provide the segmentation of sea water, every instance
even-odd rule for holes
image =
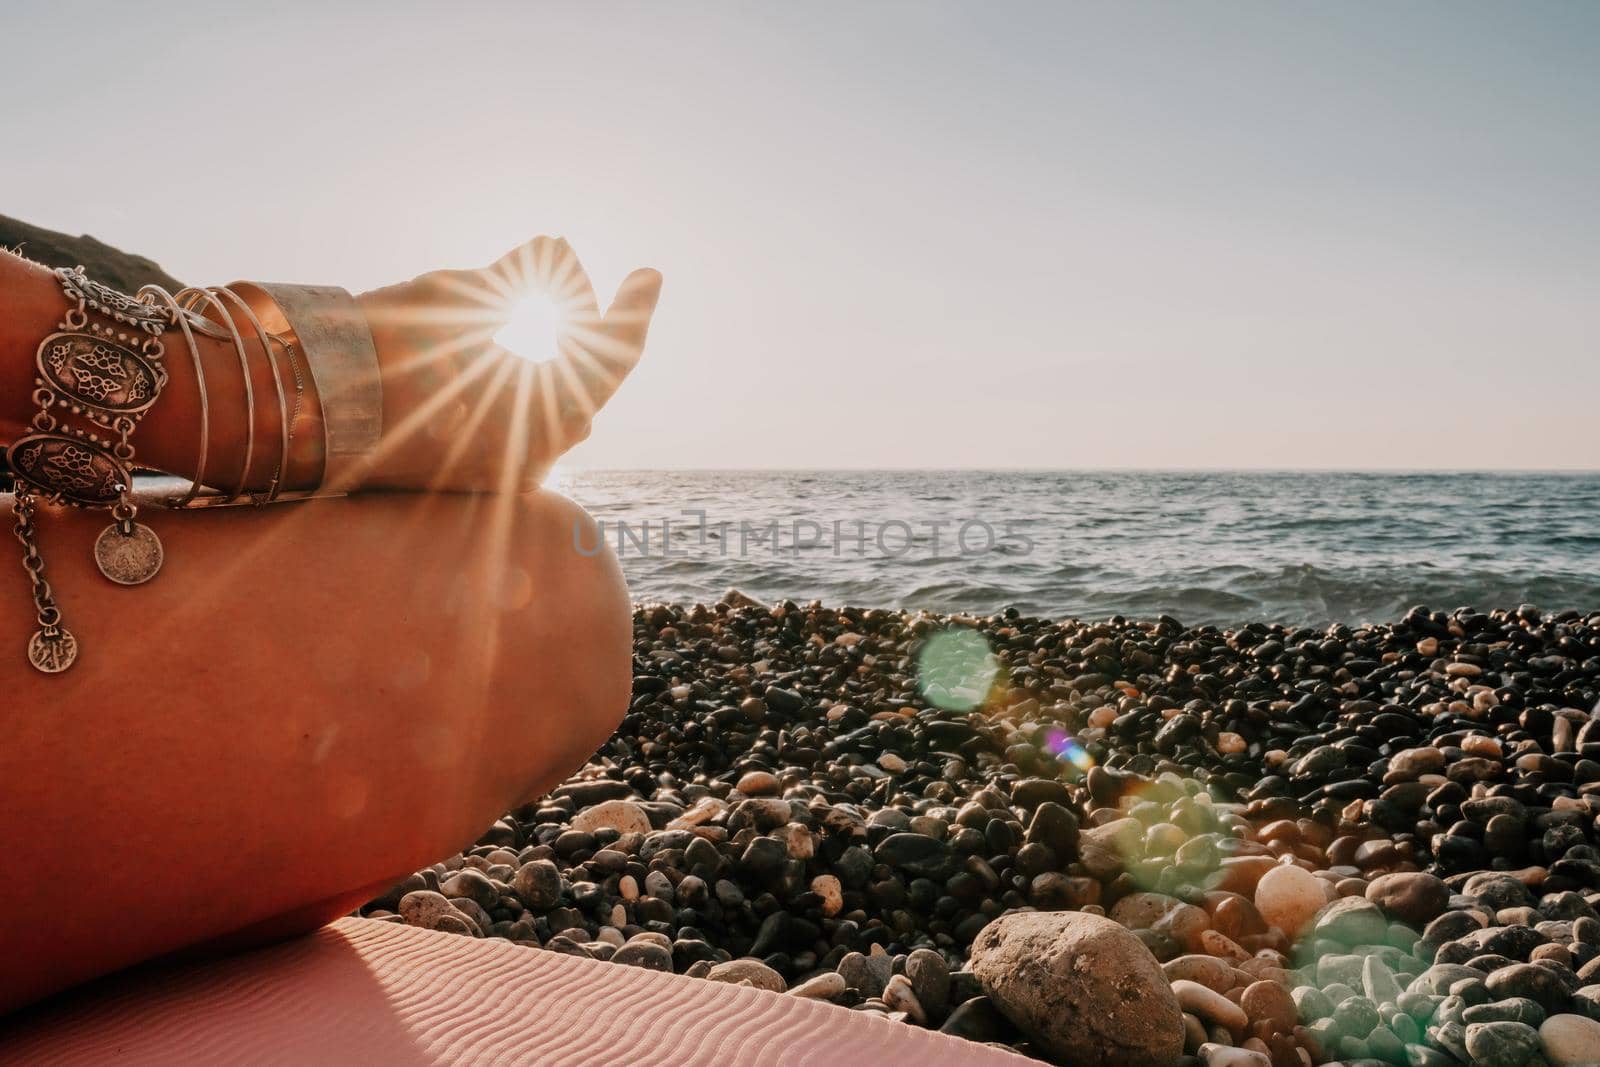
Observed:
[[[1046,617],[1174,616],[1186,624],[1232,624],[1258,620],[1300,625],[1393,620],[1413,605],[1600,610],[1600,475],[1529,473],[1057,472],[957,471],[564,471],[554,484],[601,520],[601,534],[620,557],[636,601],[710,602],[733,586],[759,599],[983,614],[1009,608]],[[573,531],[573,551],[595,552],[595,532]]]

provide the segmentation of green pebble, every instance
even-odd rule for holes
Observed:
[[[1336,1005],[1353,996],[1359,995],[1359,989],[1340,983],[1335,983],[1324,986],[1323,992],[1329,1001]]]
[[[1409,952],[1415,945],[1420,938],[1420,933],[1402,923],[1391,923],[1388,928],[1386,939],[1387,943],[1395,947]]]
[[[1291,993],[1301,1020],[1306,1022],[1331,1016],[1333,1012],[1334,1003],[1328,996],[1315,986],[1310,984],[1303,984],[1295,986]]]
[[[1365,1039],[1371,1055],[1390,1063],[1403,1064],[1405,1055],[1404,1044],[1397,1035],[1384,1026],[1377,1026]]]
[[[1361,1038],[1353,1036],[1343,1036],[1338,1043],[1338,1047],[1341,1057],[1345,1059],[1356,1060],[1367,1058],[1369,1054],[1369,1048],[1367,1042]]]
[[[1407,992],[1402,994],[1397,1003],[1398,1007],[1417,1020],[1425,1022],[1432,1018],[1443,998],[1429,994],[1417,992]]]

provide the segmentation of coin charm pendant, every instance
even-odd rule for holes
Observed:
[[[52,674],[64,671],[74,663],[77,653],[77,640],[68,630],[57,627],[53,634],[47,629],[38,630],[29,641],[28,656],[32,665],[41,672]]]
[[[153,578],[162,566],[164,555],[162,543],[153,530],[141,523],[129,523],[127,533],[119,523],[113,523],[100,534],[94,546],[95,560],[102,574],[111,581],[123,585],[139,585]]]

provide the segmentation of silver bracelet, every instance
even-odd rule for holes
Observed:
[[[272,473],[267,494],[255,498],[256,503],[269,503],[277,498],[290,462],[291,420],[282,377],[277,360],[273,352],[273,340],[246,300],[227,286],[209,290],[213,295],[226,298],[237,306],[254,330],[265,355],[271,372],[279,409],[281,447],[279,461]],[[224,313],[232,320],[233,312],[224,309]]]
[[[255,397],[250,365],[244,340],[220,298],[207,288],[189,287],[176,294],[176,299],[187,312],[203,305],[214,310],[219,321],[217,325],[224,326],[235,350],[243,379],[246,416],[246,445],[237,489],[226,498],[231,501],[246,497],[250,470],[253,462],[256,432],[255,423]]]
[[[231,287],[247,300],[272,333],[290,333],[307,365],[321,408],[325,462],[320,486],[323,493],[343,493],[353,489],[380,441],[383,425],[382,387],[376,350],[366,318],[350,293],[337,287],[239,281]]]
[[[139,299],[153,298],[167,307],[179,327],[186,342],[194,368],[199,395],[199,449],[190,489],[170,506],[181,508],[193,500],[203,487],[209,450],[209,397],[205,381],[205,374],[198,346],[195,340],[191,315],[182,308],[175,297],[162,286],[151,284],[139,289]]]

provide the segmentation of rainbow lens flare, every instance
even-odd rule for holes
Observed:
[[[1044,746],[1053,756],[1068,762],[1081,771],[1086,771],[1093,766],[1095,761],[1085,749],[1071,736],[1059,729],[1052,729],[1046,736]]]

